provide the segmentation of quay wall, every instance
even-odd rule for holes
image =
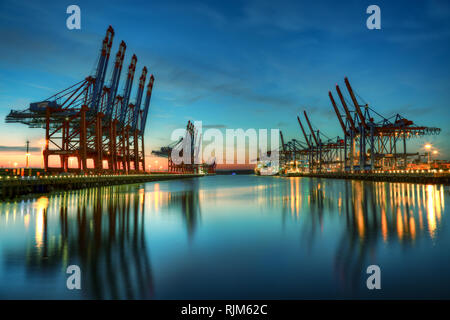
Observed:
[[[287,173],[281,176],[290,177],[311,177],[324,178],[339,179],[362,180],[372,181],[393,182],[399,182],[423,184],[441,184],[450,185],[450,173],[416,173],[418,174],[410,173],[345,173],[341,172],[325,173],[294,173]]]
[[[130,184],[157,181],[192,178],[205,176],[202,174],[131,174],[129,175],[90,175],[86,176],[76,175],[47,176],[19,177],[0,177],[0,199],[6,199],[36,193],[46,193],[59,190],[69,190],[111,185]]]

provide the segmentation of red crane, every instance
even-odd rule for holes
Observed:
[[[357,127],[356,129],[355,124],[348,108],[344,98],[342,94],[338,85],[336,83],[336,90],[337,92],[343,107],[345,111],[346,117],[350,124],[351,128],[354,132],[357,132]]]
[[[365,118],[363,114],[357,101],[353,91],[351,87],[347,77],[346,76],[344,80],[348,91],[350,95],[361,123],[364,127],[366,129],[368,129],[368,125],[366,123]]]
[[[343,129],[344,135],[348,135],[346,128],[339,111],[333,97],[331,92],[329,90],[329,96],[336,114],[337,116],[342,129]]]
[[[314,131],[312,127],[308,117],[306,111],[304,111],[305,118],[307,122],[309,128],[311,132],[313,138],[316,144],[316,146],[320,146],[319,145],[318,139],[317,139]]]
[[[297,119],[301,129],[305,138],[307,144],[309,148],[311,148],[311,144],[308,137],[306,133],[299,117],[298,115],[297,118]]]

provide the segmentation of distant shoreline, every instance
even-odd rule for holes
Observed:
[[[233,173],[237,175],[250,175],[255,173],[253,169],[242,169],[240,170],[216,170],[216,175],[232,175]]]

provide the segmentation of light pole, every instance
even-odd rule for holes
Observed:
[[[434,155],[437,155],[438,153],[437,149],[436,151],[435,149],[433,152]],[[436,163],[436,160],[435,161]]]
[[[26,167],[28,170],[29,166],[30,155],[29,148],[29,142],[27,139],[26,144]]]
[[[428,164],[430,168],[431,160],[430,150],[432,146],[431,144],[430,144],[425,144],[424,148],[428,151]]]

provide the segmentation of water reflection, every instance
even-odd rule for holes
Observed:
[[[69,264],[78,264],[82,270],[83,280],[82,295],[87,298],[102,299],[144,299],[151,298],[153,294],[153,279],[146,238],[144,214],[147,200],[156,211],[165,206],[172,208],[184,217],[189,236],[194,233],[199,213],[198,193],[188,192],[160,193],[157,183],[154,192],[147,192],[147,198],[143,187],[136,186],[104,187],[62,193],[48,197],[44,196],[37,199],[11,203],[0,203],[0,224],[3,231],[7,231],[25,229],[26,242],[24,251],[6,247],[5,261],[10,264],[24,260],[26,273],[55,274],[62,274]],[[35,234],[31,240],[27,238],[27,232]]]
[[[304,211],[313,224],[318,221],[318,226],[322,229],[323,215],[327,213],[332,215],[336,213],[340,216],[344,214],[347,227],[360,241],[372,237],[376,238],[381,234],[384,242],[395,241],[412,243],[416,237],[423,236],[425,232],[432,240],[436,235],[436,230],[441,222],[443,212],[445,208],[444,191],[444,185],[425,185],[398,183],[371,182],[351,181],[337,184],[332,181],[317,179],[307,179],[305,183],[298,178],[290,178],[289,183],[284,184],[282,209],[284,219],[288,215],[293,219],[298,220]],[[265,194],[266,198],[275,200],[270,191]]]
[[[317,231],[324,232],[323,223],[325,214],[332,216],[336,214],[345,218],[345,230],[340,237],[335,255],[334,262],[335,273],[343,291],[352,292],[363,283],[362,279],[371,256],[375,253],[377,247],[381,244],[380,239],[387,245],[397,243],[404,247],[412,247],[419,238],[427,237],[434,241],[440,225],[445,205],[444,194],[444,185],[422,185],[399,183],[367,182],[356,181],[337,183],[331,181],[319,179],[307,179],[308,187],[300,186],[300,178],[291,178],[289,183],[285,187],[289,191],[284,193],[290,195],[283,198],[283,212],[297,220],[302,211],[307,211],[308,218],[302,233],[306,246],[311,247]],[[306,203],[302,208],[301,203]]]
[[[147,195],[149,204],[155,212],[160,212],[163,208],[171,212],[181,216],[185,224],[189,238],[193,237],[199,219],[201,218],[201,212],[200,205],[202,192],[200,192],[198,182],[197,180],[186,180],[183,184],[184,188],[181,190],[160,190],[160,184],[156,183]]]
[[[222,292],[232,292],[225,298],[238,297],[242,293],[244,298],[280,298],[285,293],[287,298],[339,297],[354,296],[364,283],[368,264],[378,264],[383,253],[389,261],[399,260],[393,253],[398,248],[414,261],[423,257],[415,249],[429,242],[441,250],[428,255],[424,269],[434,266],[448,246],[442,239],[447,191],[444,186],[317,179],[253,177],[207,177],[209,178],[138,185],[104,187],[59,193],[34,199],[0,203],[0,267],[0,297],[36,298],[74,298],[74,293],[65,289],[66,267],[71,264],[80,265],[83,275],[82,289],[77,298],[106,299],[189,298],[195,297],[222,298]],[[325,280],[327,272],[333,279],[326,283],[304,286],[312,276]],[[316,296],[307,295],[312,288],[321,293]],[[336,282],[339,293],[333,296]],[[260,286],[272,280],[274,285]],[[52,289],[42,293],[47,284]],[[36,279],[33,286],[28,279]]]

